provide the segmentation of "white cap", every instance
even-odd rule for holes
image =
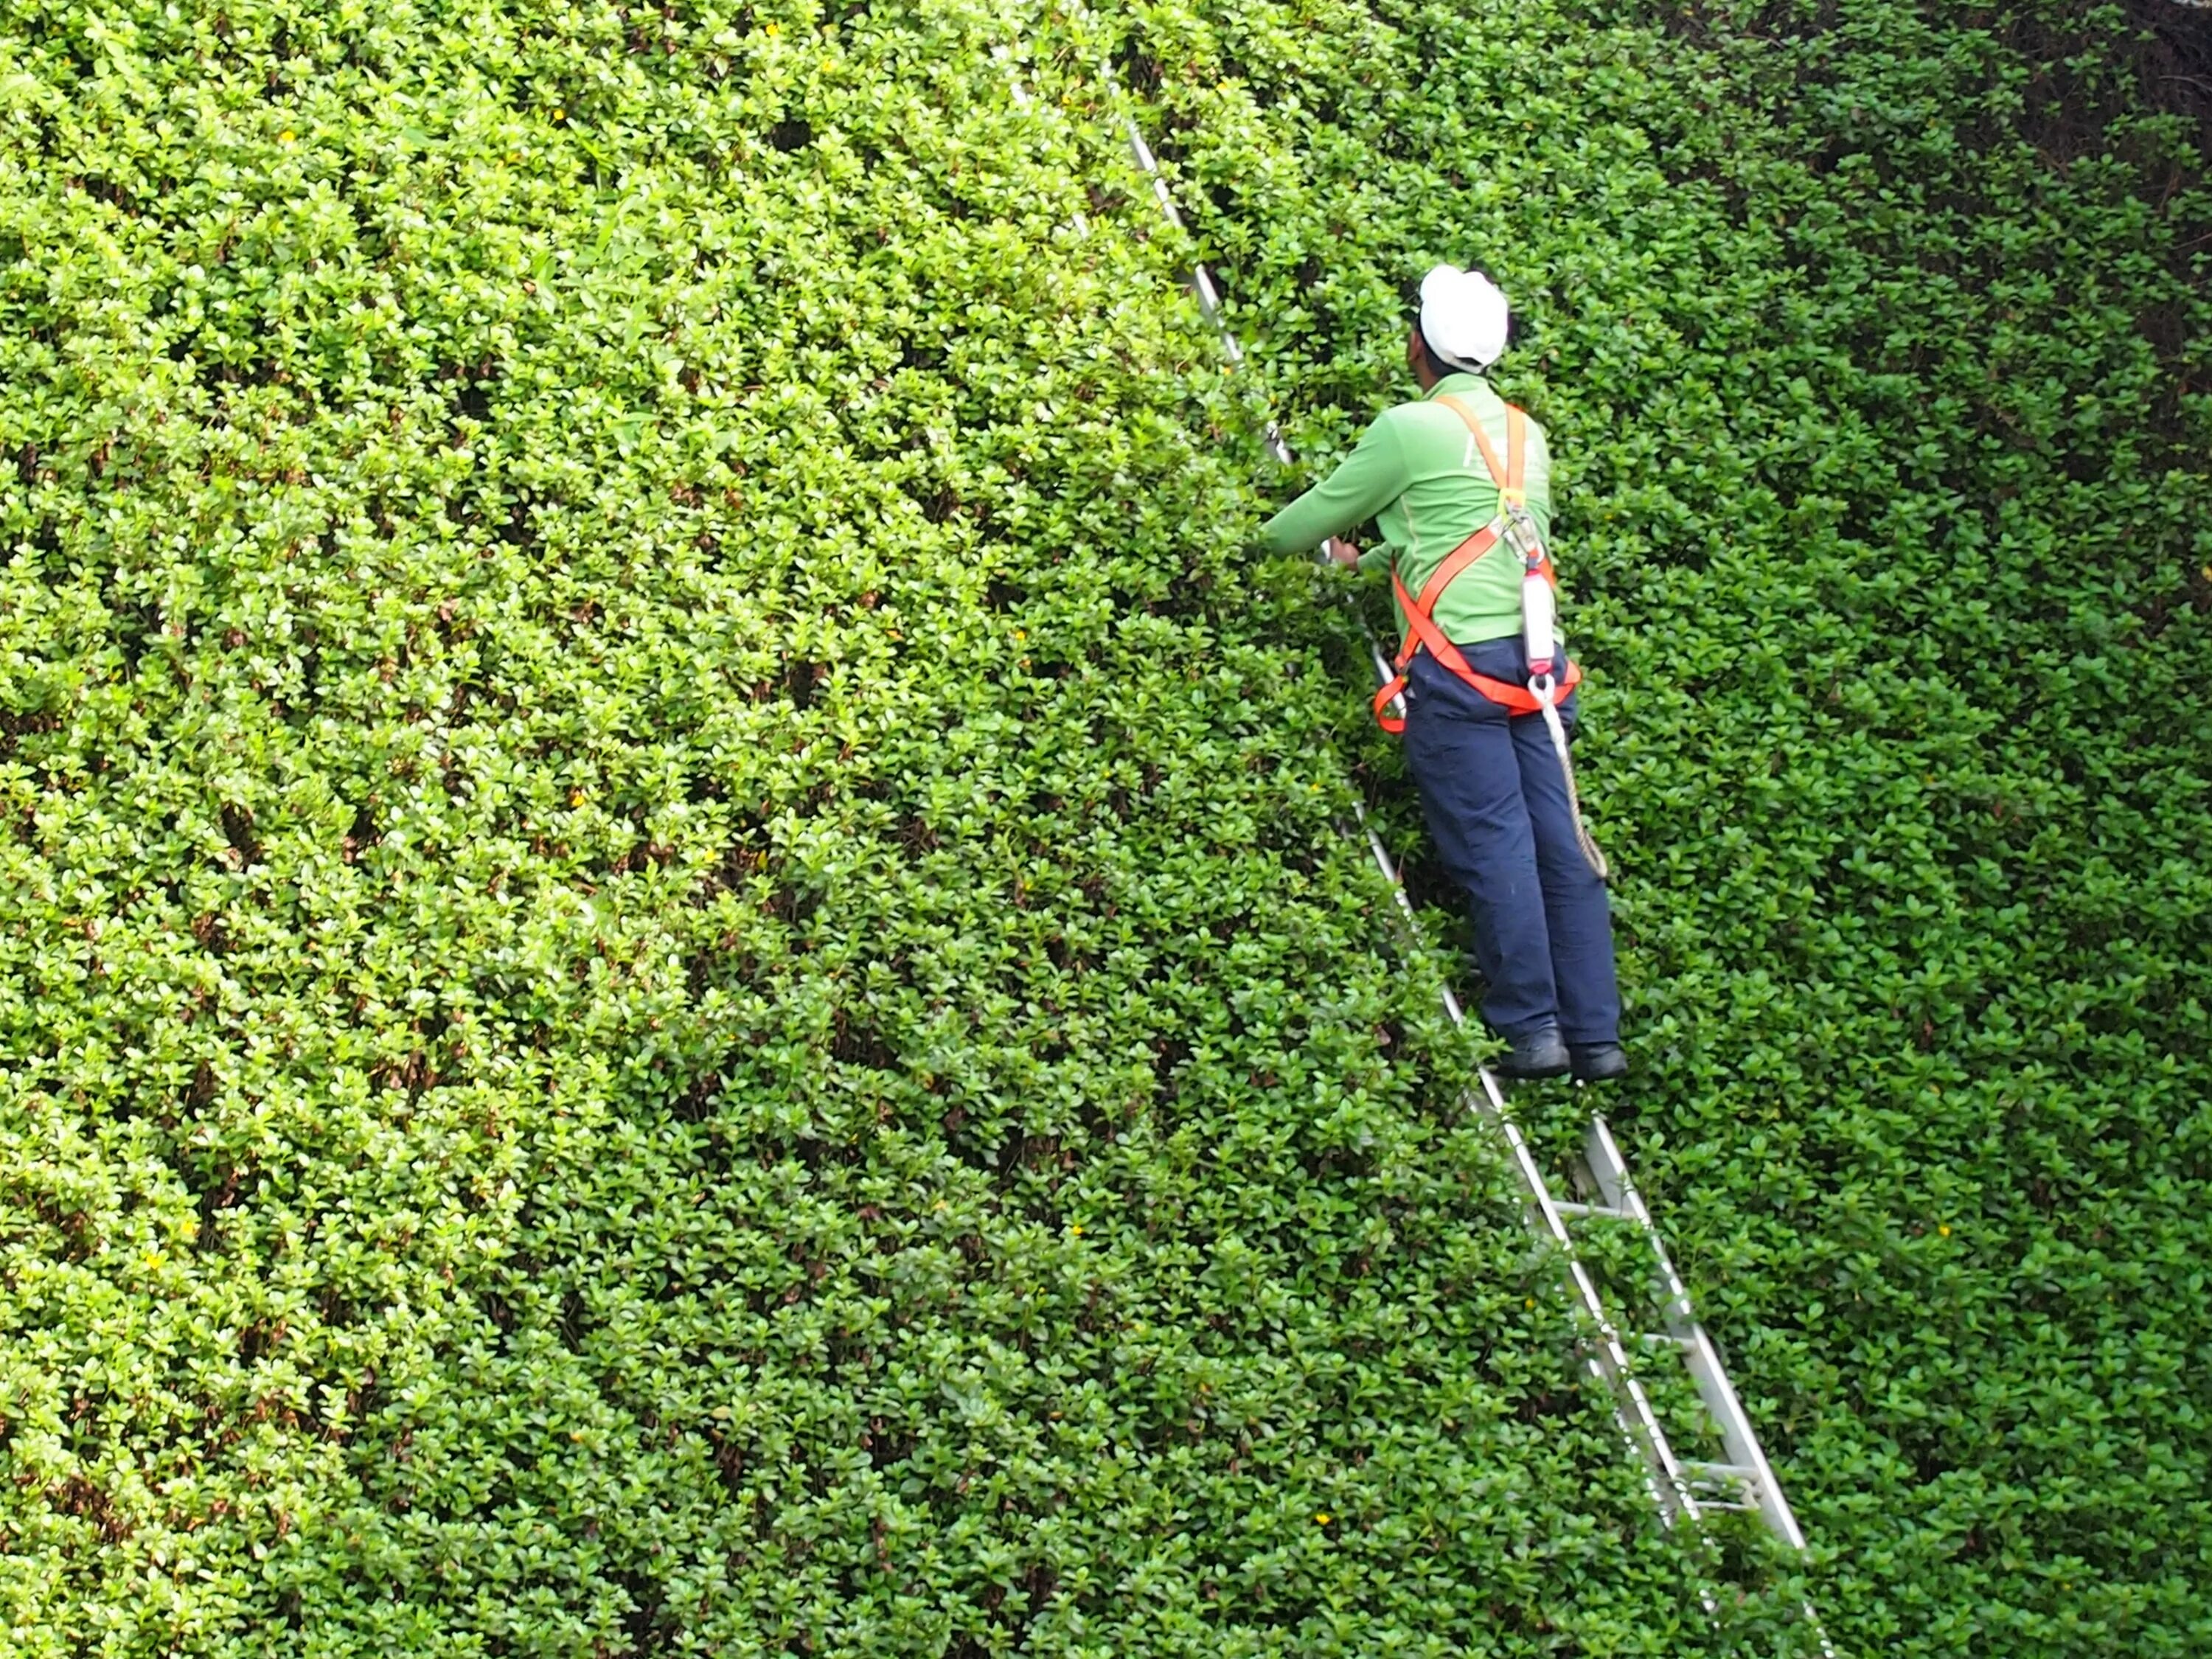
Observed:
[[[1437,264],[1426,274],[1420,287],[1420,331],[1431,350],[1449,364],[1480,370],[1501,356],[1507,342],[1510,308],[1504,295],[1483,273]]]

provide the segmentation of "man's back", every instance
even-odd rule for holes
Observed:
[[[1269,546],[1282,550],[1316,544],[1335,526],[1376,519],[1383,544],[1361,558],[1362,568],[1383,568],[1395,559],[1406,587],[1415,593],[1450,551],[1498,516],[1500,496],[1474,435],[1443,397],[1455,398],[1474,415],[1502,462],[1507,455],[1507,406],[1480,375],[1462,373],[1445,376],[1420,400],[1395,406],[1377,416],[1354,452],[1330,478],[1271,519],[1263,533]],[[1452,583],[1437,605],[1434,617],[1448,638],[1464,644],[1516,635],[1521,628],[1520,567],[1505,553],[1494,550]],[[1528,422],[1524,477],[1528,508],[1548,541],[1550,526],[1549,459],[1541,427]]]

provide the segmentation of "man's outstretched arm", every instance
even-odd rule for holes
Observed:
[[[1407,483],[1404,460],[1395,432],[1386,420],[1378,420],[1368,428],[1352,453],[1324,480],[1312,487],[1271,518],[1261,531],[1265,546],[1272,552],[1313,550],[1326,538],[1341,535],[1372,517],[1404,491]]]

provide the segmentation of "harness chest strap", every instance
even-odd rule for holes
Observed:
[[[1501,497],[1501,514],[1465,540],[1438,564],[1417,596],[1408,593],[1394,562],[1391,582],[1407,629],[1394,663],[1395,677],[1376,694],[1371,708],[1380,727],[1394,734],[1403,732],[1404,719],[1390,713],[1389,706],[1406,689],[1407,667],[1424,647],[1446,669],[1483,696],[1517,714],[1537,714],[1545,705],[1528,688],[1477,673],[1433,620],[1433,609],[1452,581],[1498,544],[1507,508],[1518,509],[1525,504],[1526,416],[1518,407],[1507,405],[1507,455],[1503,465],[1477,416],[1460,398],[1448,394],[1437,401],[1453,410],[1468,426]],[[1580,681],[1579,665],[1569,664],[1555,695],[1562,697]],[[1534,568],[1556,586],[1556,576],[1547,556],[1539,550]]]

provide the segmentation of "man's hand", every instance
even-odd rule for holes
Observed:
[[[1347,567],[1355,565],[1360,555],[1357,546],[1344,538],[1332,536],[1324,545],[1328,556],[1340,565]]]

